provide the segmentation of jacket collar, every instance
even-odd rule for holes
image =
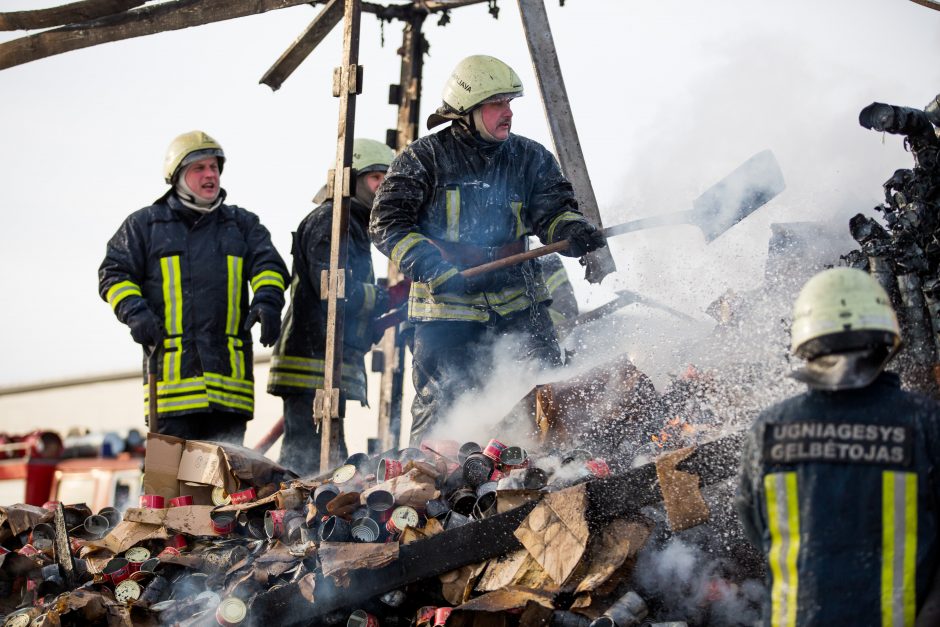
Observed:
[[[448,128],[457,141],[466,146],[474,150],[484,157],[489,158],[493,156],[503,149],[511,140],[512,134],[505,141],[497,142],[490,142],[483,139],[478,133],[471,130],[465,121],[461,119],[454,122]]]

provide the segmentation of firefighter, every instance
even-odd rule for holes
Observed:
[[[764,625],[913,625],[938,565],[938,490],[935,473],[940,462],[940,405],[920,395],[900,390],[898,376],[882,371],[901,345],[898,323],[886,292],[870,275],[856,269],[838,268],[821,272],[806,283],[795,302],[791,334],[791,351],[807,363],[793,376],[808,385],[810,390],[762,412],[749,432],[743,452],[737,507],[747,536],[765,555],[769,582],[764,611]]]
[[[415,445],[460,394],[477,386],[492,357],[490,346],[497,337],[514,334],[523,342],[518,348],[520,360],[548,366],[561,364],[559,347],[547,308],[548,292],[535,260],[465,279],[460,270],[525,250],[527,236],[534,234],[545,244],[568,238],[572,244],[565,254],[579,257],[606,244],[602,233],[581,214],[571,186],[552,154],[537,142],[510,133],[512,119],[511,100],[522,95],[523,87],[518,75],[503,61],[479,54],[460,61],[444,87],[442,106],[428,118],[428,129],[450,122],[447,128],[414,141],[395,159],[376,197],[369,229],[373,243],[413,281],[409,298],[409,319],[415,326],[413,373],[416,395],[412,408],[411,442]]]
[[[563,322],[573,320],[579,315],[579,309],[574,290],[560,256],[556,253],[538,258],[544,279],[551,301],[549,308],[549,313],[554,324],[557,325]]]
[[[271,347],[279,335],[287,268],[271,241],[270,234],[253,212],[225,203],[226,193],[219,183],[226,156],[218,142],[202,131],[192,131],[176,137],[168,148],[164,162],[164,178],[171,188],[151,205],[129,215],[109,242],[99,272],[99,292],[144,350],[146,369],[148,353],[156,349],[158,432],[183,438],[243,443],[247,420],[253,417],[254,392],[251,326],[261,321],[261,344]],[[248,300],[249,284],[254,297]]]
[[[314,425],[312,411],[315,390],[323,386],[325,361],[327,302],[321,294],[321,271],[329,269],[330,261],[333,202],[330,198],[318,206],[302,220],[294,236],[291,302],[284,320],[284,331],[275,347],[268,383],[268,392],[283,398],[285,429],[280,456],[280,463],[303,475],[319,471],[320,437]],[[339,434],[339,456],[344,459],[347,454],[343,426],[346,400],[367,404],[367,388],[365,356],[372,346],[372,321],[387,309],[388,293],[375,283],[368,231],[369,215],[376,190],[383,180],[394,155],[392,149],[378,141],[359,138],[354,141],[352,166],[356,173],[355,194],[350,203],[345,293],[346,298],[343,345],[343,367],[340,386],[340,418],[331,425],[334,432]]]

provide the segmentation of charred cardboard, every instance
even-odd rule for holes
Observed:
[[[574,571],[585,554],[590,535],[585,514],[587,507],[587,497],[585,483],[570,488],[549,494],[537,504],[515,531],[514,535],[539,564],[557,584],[562,585]]]
[[[399,554],[399,545],[395,543],[357,543],[335,542],[322,542],[319,547],[318,556],[321,563],[323,577],[333,577],[339,587],[348,587],[351,582],[352,571],[359,569],[377,569],[397,561]]]
[[[476,586],[476,592],[490,592],[499,590],[512,585],[554,592],[558,591],[560,588],[537,562],[527,550],[522,549],[489,561]]]
[[[662,455],[655,460],[657,475],[671,531],[681,531],[709,520],[710,512],[699,487],[699,476],[694,474],[677,470],[676,466],[695,451],[695,447],[690,447]]]
[[[0,512],[4,516],[13,534],[17,535],[31,529],[36,525],[40,523],[47,523],[51,521],[53,517],[53,512],[40,507],[26,504],[17,504],[0,508]]]
[[[236,445],[191,440],[186,442],[181,458],[177,478],[181,481],[188,481],[221,487],[230,493],[238,491],[245,486],[260,488],[270,484],[277,484],[295,479],[295,474],[272,461],[257,451]]]
[[[159,525],[141,523],[125,520],[117,524],[103,539],[86,542],[86,548],[90,547],[108,550],[116,555],[122,553],[128,549],[147,540],[156,539],[166,539],[168,535],[166,529]]]
[[[177,477],[185,440],[171,436],[154,433],[148,433],[144,465],[143,492],[147,494],[157,494],[167,499],[180,495]]]
[[[427,501],[438,497],[440,493],[436,488],[434,479],[421,469],[416,467],[404,474],[369,488],[361,493],[360,502],[364,505],[369,494],[375,491],[382,490],[390,492],[394,495],[396,504],[403,506],[422,508],[426,505]]]
[[[516,586],[510,586],[500,590],[488,593],[473,599],[455,608],[447,621],[448,626],[453,625],[459,627],[480,624],[474,615],[478,613],[495,614],[501,614],[512,611],[520,611],[530,603],[535,603],[547,609],[554,609],[552,592]]]
[[[209,505],[193,505],[191,506],[182,506],[164,509],[129,508],[124,515],[124,520],[143,524],[161,526],[170,532],[186,534],[196,536],[215,536],[219,535],[213,529],[209,515],[215,508]]]

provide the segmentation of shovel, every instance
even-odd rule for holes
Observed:
[[[148,425],[150,433],[159,433],[157,405],[157,379],[158,357],[158,347],[154,346],[150,352],[148,359],[147,373],[148,389]]]
[[[686,322],[697,323],[696,319],[665,304],[649,298],[644,297],[638,293],[626,290],[619,290],[617,298],[591,311],[582,314],[574,318],[555,325],[556,331],[560,334],[566,333],[577,327],[606,317],[633,303],[637,303],[662,310]]]
[[[775,197],[785,189],[785,183],[777,161],[770,150],[765,150],[753,156],[722,180],[707,190],[692,203],[692,209],[635,220],[603,229],[605,237],[658,227],[680,224],[691,224],[700,228],[709,243]],[[464,270],[460,273],[467,278],[498,269],[513,266],[527,260],[567,250],[570,242],[566,239],[536,249],[513,255]]]

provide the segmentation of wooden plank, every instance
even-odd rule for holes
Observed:
[[[365,601],[383,593],[469,565],[519,550],[522,546],[513,533],[538,502],[532,501],[494,517],[477,521],[401,547],[398,561],[380,569],[352,571],[348,578],[352,583],[348,589],[339,589],[333,581],[318,576],[312,605],[291,605],[291,599],[296,596],[289,590],[280,589],[277,594],[259,595],[252,604],[252,614],[261,618],[290,615],[290,624],[309,624],[319,617],[343,608],[357,609]],[[587,518],[592,528],[597,529],[614,519],[637,514],[642,508],[662,501],[655,464],[649,463],[616,476],[587,483]],[[744,435],[742,431],[699,446],[676,467],[682,471],[698,474],[701,487],[734,477],[738,471],[741,445]]]
[[[419,136],[419,116],[424,54],[428,46],[421,30],[426,14],[422,12],[415,12],[403,28],[402,45],[399,49],[401,60],[398,95],[398,115],[396,133],[395,150],[402,150]],[[377,434],[383,450],[399,448],[404,384],[405,354],[406,348],[397,331],[397,326],[386,330],[379,347],[385,358],[380,384]],[[405,277],[393,262],[389,260],[387,273],[389,286],[401,282]]]
[[[149,0],[82,0],[68,4],[42,9],[0,13],[0,31],[43,29],[76,22],[84,22],[115,14],[132,9],[144,4]]]
[[[0,44],[0,70],[63,53],[101,44],[247,16],[309,3],[309,0],[255,0],[251,2],[232,2],[228,0],[177,0],[145,7],[83,23],[74,24],[16,39]]]
[[[305,30],[288,48],[263,76],[259,82],[268,86],[275,91],[279,89],[284,82],[322,41],[339,22],[343,15],[343,7],[342,0],[330,0]]]
[[[74,561],[71,552],[71,545],[70,540],[65,522],[64,509],[61,503],[57,503],[54,516],[55,538],[55,556],[61,572],[64,581],[68,589],[74,588],[77,583],[74,570]]]
[[[603,226],[596,199],[586,166],[563,78],[543,0],[518,0],[521,18],[550,129],[556,154],[565,175],[573,185],[582,212],[599,228]],[[605,247],[586,256],[586,278],[593,283],[598,283],[608,274],[615,271],[616,267],[609,248]]]
[[[342,63],[335,72],[334,94],[340,98],[337,138],[337,149],[334,169],[331,244],[327,305],[324,378],[323,389],[318,389],[314,407],[315,418],[320,420],[321,438],[320,472],[323,473],[343,462],[338,457],[338,432],[331,428],[332,419],[338,417],[344,333],[345,291],[342,287],[345,278],[347,257],[349,212],[354,183],[351,170],[354,139],[356,98],[361,88],[361,76],[358,64],[361,15],[361,0],[345,0],[343,19],[343,48]]]

